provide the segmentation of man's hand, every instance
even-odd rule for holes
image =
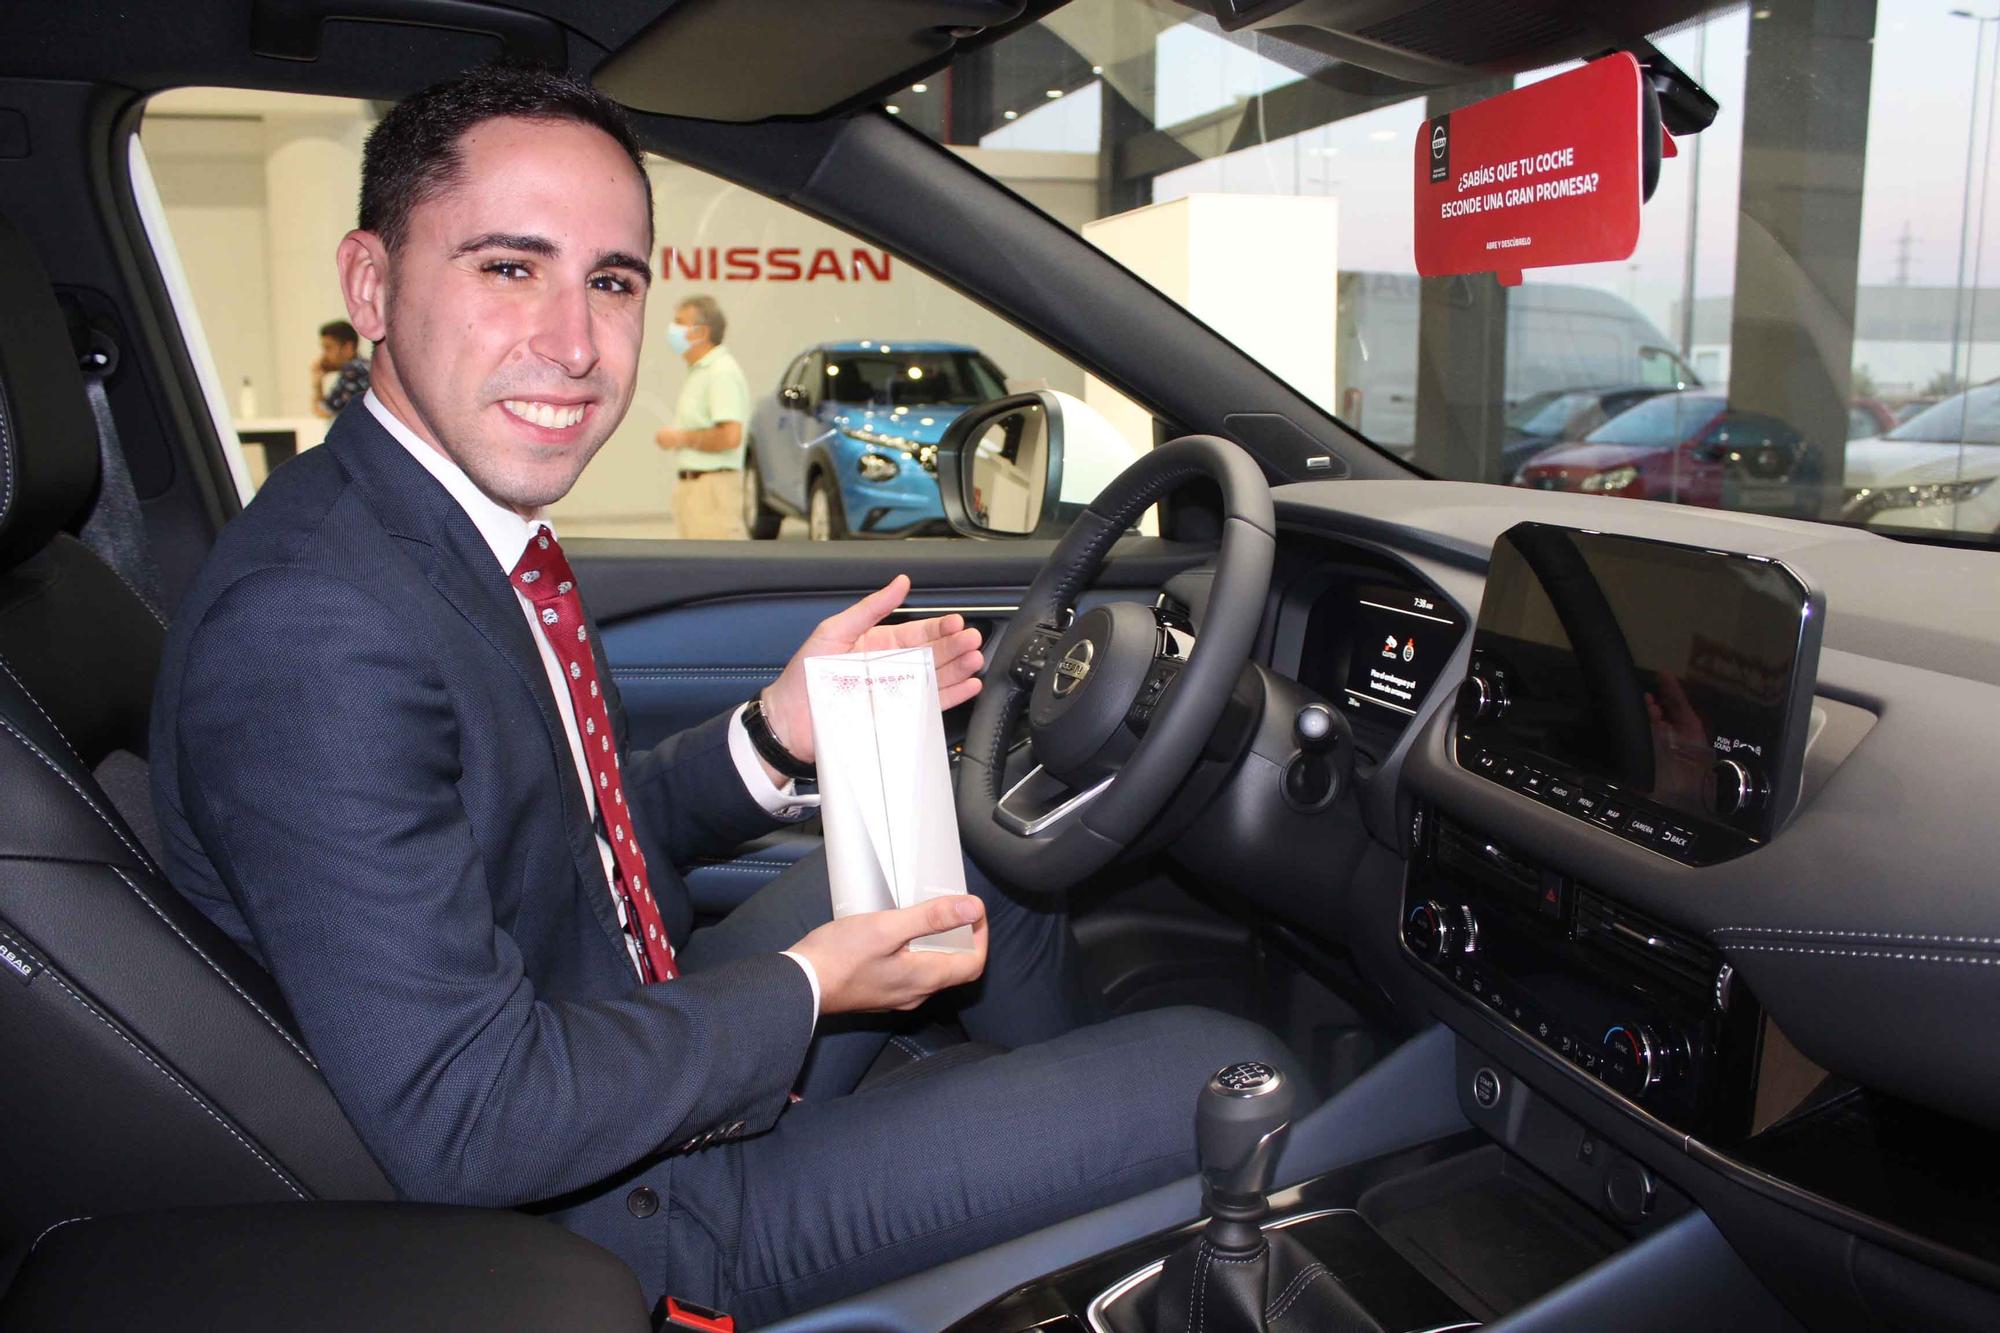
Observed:
[[[657,446],[664,450],[671,450],[683,447],[684,442],[683,438],[684,432],[672,426],[663,426],[656,431],[655,439]]]
[[[809,656],[929,646],[935,663],[941,707],[947,710],[977,695],[981,685],[978,674],[983,664],[978,630],[966,628],[963,617],[956,614],[883,626],[880,622],[902,604],[911,587],[907,575],[898,575],[888,585],[821,623],[785,667],[779,679],[762,692],[763,705],[776,737],[790,753],[809,763],[815,754],[803,662]]]
[[[982,901],[967,894],[931,899],[908,908],[860,914],[837,919],[813,930],[791,949],[809,960],[819,981],[821,1014],[910,1010],[938,991],[970,982],[983,973],[987,952],[987,926]],[[910,940],[962,926],[971,925],[974,947],[966,953],[918,952],[907,949]]]

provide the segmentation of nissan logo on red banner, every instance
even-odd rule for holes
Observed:
[[[1423,277],[1494,272],[1503,285],[1519,284],[1525,268],[1627,259],[1636,248],[1643,187],[1643,90],[1639,65],[1629,54],[1617,53],[1558,76],[1490,98],[1423,123],[1416,144],[1415,267]]]
[[[746,245],[678,247],[662,246],[661,279],[678,278],[701,282],[821,282],[838,283],[889,282],[892,276],[891,255],[870,247],[819,247]]]

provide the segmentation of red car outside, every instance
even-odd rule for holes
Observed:
[[[1726,412],[1726,399],[1718,393],[1678,392],[1651,397],[1595,429],[1580,442],[1556,445],[1533,456],[1516,477],[1516,484],[1537,489],[1578,491],[1716,507],[1722,499],[1723,464],[1718,451],[1702,449],[1710,430]]]

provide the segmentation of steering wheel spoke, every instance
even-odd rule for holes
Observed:
[[[1019,837],[1034,837],[1079,813],[1109,787],[1113,778],[1107,777],[1081,790],[1068,786],[1039,764],[1003,795],[995,808],[994,819]]]

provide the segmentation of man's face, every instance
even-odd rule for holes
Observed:
[[[336,370],[354,357],[357,345],[338,342],[335,338],[329,335],[322,335],[320,339],[322,351],[321,368],[326,371]]]
[[[690,348],[704,346],[709,340],[708,328],[701,322],[699,312],[691,305],[684,305],[677,310],[673,322],[685,329]]]
[[[650,228],[647,196],[632,161],[609,135],[581,124],[499,119],[473,127],[461,140],[462,172],[457,185],[413,210],[403,241],[388,263],[384,331],[374,361],[375,390],[411,428],[459,464],[486,494],[520,512],[537,510],[564,496],[630,406],[642,338]]]

